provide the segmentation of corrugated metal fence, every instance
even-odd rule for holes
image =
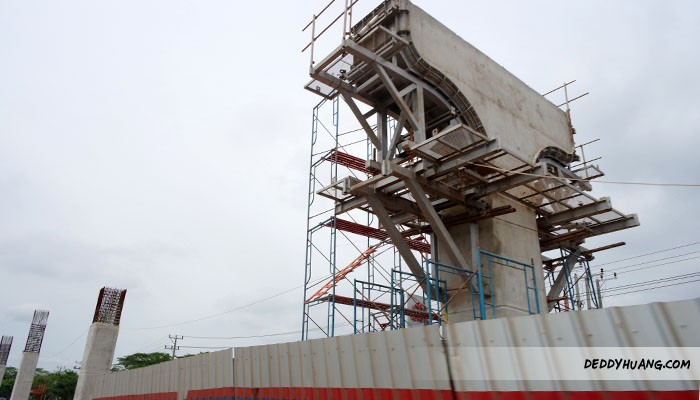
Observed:
[[[552,380],[528,380],[533,372],[527,351],[536,348],[612,347],[700,347],[700,299],[585,311],[447,324],[441,331],[439,326],[416,327],[394,331],[342,336],[334,338],[236,348],[232,371],[230,350],[193,357],[142,369],[111,374],[104,379],[98,398],[151,393],[177,393],[177,399],[286,399],[333,400],[373,399],[377,400],[503,398],[541,398],[563,399],[584,398],[596,390],[598,398],[648,399],[653,398],[698,398],[698,382],[678,381],[569,381],[563,379],[565,368],[581,368],[562,362],[547,367]],[[509,348],[508,356],[500,358],[484,356],[490,348]],[[512,370],[522,378],[505,381],[499,378],[504,369]]]
[[[212,388],[233,387],[233,370],[232,349],[213,352],[174,360],[155,365],[137,369],[110,373],[98,381],[96,387],[95,398],[120,398],[125,396],[161,394],[157,400],[173,399],[185,399],[190,390],[198,390]],[[142,396],[146,398],[151,398],[155,400],[157,396]]]

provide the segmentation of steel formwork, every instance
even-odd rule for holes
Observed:
[[[582,278],[571,276],[575,263],[584,268],[583,280],[593,286],[588,264],[593,253],[613,246],[589,250],[582,246],[584,239],[639,225],[636,214],[627,215],[613,208],[609,199],[591,196],[591,180],[604,175],[598,166],[556,146],[544,146],[532,159],[521,151],[504,145],[499,132],[489,132],[475,109],[458,86],[418,52],[408,23],[413,7],[407,0],[386,0],[353,25],[354,1],[346,2],[338,14],[333,14],[332,1],[303,28],[311,31],[309,72],[312,79],[304,88],[324,98],[313,110],[307,220],[306,257],[302,337],[307,340],[312,330],[320,331],[322,336],[334,336],[336,326],[351,325],[353,332],[392,329],[405,326],[406,303],[420,297],[426,324],[445,322],[451,300],[462,291],[472,297],[472,319],[496,318],[497,300],[492,286],[500,284],[499,276],[513,276],[512,269],[522,272],[523,309],[530,314],[547,310],[564,311],[563,301],[576,307],[575,281]],[[480,246],[477,222],[516,212],[516,206],[530,211],[539,248],[524,261],[498,254]],[[322,37],[342,22],[340,42],[319,51]],[[563,89],[566,95],[566,135],[573,137],[569,106],[569,99],[566,84],[544,95]],[[468,225],[469,244],[458,244],[451,229]],[[535,256],[543,261],[549,282],[546,286],[536,267]],[[338,309],[337,305],[347,305],[352,298],[354,321]],[[409,295],[405,273],[413,277],[418,296]],[[450,283],[441,292],[439,272],[451,275]],[[318,269],[311,264],[328,264],[327,276],[318,276]],[[562,257],[554,260],[542,253],[558,250]],[[318,208],[318,198],[329,200],[328,207]],[[321,305],[325,313],[316,317],[310,314]],[[539,104],[556,107],[536,94]],[[328,180],[319,178],[324,169],[329,168]],[[494,205],[494,196],[504,200],[506,205]],[[353,240],[358,236],[366,238],[366,245]],[[601,306],[594,295],[591,308]],[[583,157],[583,146],[575,146]],[[319,22],[324,18],[331,20],[329,24]],[[380,258],[391,253],[394,259]],[[314,57],[322,50],[324,58]],[[375,325],[366,325],[373,317]]]

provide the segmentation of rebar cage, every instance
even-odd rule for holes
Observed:
[[[123,306],[127,290],[107,287],[103,287],[100,291],[97,302],[93,319],[93,323],[97,322],[110,324],[119,325],[123,308]]]
[[[9,355],[13,341],[13,336],[3,336],[0,340],[0,365],[6,365]]]
[[[39,353],[41,348],[49,315],[49,311],[45,310],[35,310],[24,352]]]

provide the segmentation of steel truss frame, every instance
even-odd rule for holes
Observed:
[[[613,208],[609,199],[597,199],[586,192],[591,190],[590,179],[604,175],[596,166],[588,165],[573,171],[559,160],[544,156],[535,162],[525,160],[488,136],[470,104],[447,78],[420,59],[401,26],[401,4],[397,1],[386,1],[350,30],[346,24],[354,3],[346,4],[343,14],[346,20],[340,45],[317,63],[313,55],[316,16],[311,23],[312,29],[310,74],[312,79],[305,88],[335,105],[341,97],[366,137],[368,151],[366,160],[339,152],[337,111],[333,113],[337,146],[324,158],[336,166],[329,184],[313,192],[313,171],[310,176],[309,205],[314,194],[334,200],[333,218],[325,223],[336,233],[341,224],[368,237],[390,242],[424,292],[430,291],[430,277],[417,255],[410,239],[411,235],[428,233],[444,245],[443,251],[459,270],[474,272],[464,276],[464,286],[481,295],[479,317],[486,317],[483,285],[471,281],[483,275],[475,270],[481,265],[475,221],[515,211],[512,207],[498,210],[489,208],[484,198],[496,194],[506,196],[536,211],[541,250],[567,249],[575,253],[586,238],[640,225],[636,215],[627,215]],[[447,227],[458,223],[470,223],[472,234],[472,260],[465,259]],[[333,239],[330,262],[333,276],[328,296],[311,300],[328,303],[328,326],[334,323],[336,297],[335,239]],[[374,230],[360,227],[338,217],[360,209],[375,217],[379,225]],[[528,284],[528,265],[534,270],[532,265],[490,254],[497,260],[517,263],[525,273],[527,293],[537,288]],[[338,164],[365,173],[365,180],[354,176],[337,177]],[[466,211],[458,221],[443,217],[441,210],[462,206]],[[307,228],[307,253],[306,286],[310,283],[311,230]],[[568,267],[554,280],[557,288],[570,281]],[[367,119],[375,117],[378,122],[373,127]],[[311,153],[317,129],[314,124]],[[388,121],[396,122],[392,133]],[[302,325],[308,333],[308,320]],[[527,308],[532,312],[529,295]],[[433,296],[448,295],[438,291]],[[315,168],[312,156],[311,171]]]

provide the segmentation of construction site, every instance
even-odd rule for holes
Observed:
[[[578,366],[595,353],[602,359],[662,356],[700,363],[700,298],[608,308],[601,286],[603,271],[590,267],[596,256],[626,245],[617,239],[593,246],[613,232],[644,229],[644,216],[611,198],[592,195],[596,180],[605,180],[605,171],[587,150],[591,142],[579,143],[571,109],[586,93],[572,89],[573,80],[540,94],[409,0],[384,0],[367,14],[352,13],[357,0],[331,1],[320,8],[302,29],[311,39],[300,47],[309,60],[309,82],[302,88],[319,98],[310,113],[311,131],[294,133],[309,146],[305,258],[290,263],[303,279],[303,298],[298,299],[299,337],[287,342],[214,351],[133,370],[111,372],[127,290],[104,287],[99,293],[80,368],[74,400],[179,400],[522,399],[698,399],[700,374],[695,363],[683,370],[604,372]],[[44,392],[31,386],[50,312],[36,310],[10,400],[26,400]],[[0,380],[14,339],[3,335],[0,350]]]

